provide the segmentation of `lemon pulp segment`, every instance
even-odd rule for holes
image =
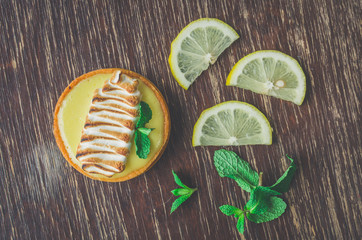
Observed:
[[[78,83],[68,94],[63,101],[58,114],[60,134],[72,161],[80,167],[80,163],[75,157],[78,144],[79,144],[83,127],[87,116],[93,95],[95,90],[102,87],[105,81],[110,78],[113,74],[97,74]],[[165,120],[161,105],[153,91],[140,80],[139,89],[142,95],[142,101],[146,102],[150,107],[153,114],[152,118],[146,127],[155,129],[149,135],[151,143],[151,149],[147,159],[139,159],[136,153],[134,143],[132,146],[131,151],[127,159],[126,167],[124,171],[120,173],[115,174],[110,178],[115,178],[122,177],[145,166],[154,156],[162,146],[164,126]],[[95,176],[99,174],[91,174]],[[99,177],[103,177],[101,174]]]

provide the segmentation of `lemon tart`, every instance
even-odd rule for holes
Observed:
[[[71,82],[61,95],[55,108],[54,117],[54,134],[58,145],[65,159],[77,170],[88,177],[101,181],[116,182],[125,181],[140,175],[148,170],[158,161],[165,149],[170,135],[170,118],[167,105],[159,90],[147,79],[136,73],[123,69],[113,68],[93,71],[83,75]],[[147,158],[140,158],[136,153],[136,147],[134,141],[135,130],[139,115],[141,101],[147,104],[152,112],[152,117],[145,127],[153,129],[148,135],[151,145]]]

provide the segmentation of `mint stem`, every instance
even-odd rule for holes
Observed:
[[[198,190],[197,188],[191,188],[193,189],[189,189],[190,193],[191,194]]]
[[[262,180],[263,172],[260,172],[259,175],[259,186],[262,186]]]

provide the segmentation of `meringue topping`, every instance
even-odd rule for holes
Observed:
[[[92,102],[82,133],[80,144],[78,145],[76,157],[80,162],[82,169],[90,173],[94,173],[103,175],[110,177],[117,173],[122,172],[125,168],[126,160],[131,148],[133,135],[135,130],[135,126],[138,120],[139,110],[139,104],[141,99],[141,95],[138,89],[139,80],[131,78],[125,74],[121,74],[121,72],[117,70],[109,80],[107,80],[102,88],[97,89],[93,97]]]

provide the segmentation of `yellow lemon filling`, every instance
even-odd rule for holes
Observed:
[[[68,94],[63,101],[58,114],[58,120],[61,137],[72,161],[80,167],[82,166],[76,158],[76,153],[77,147],[81,139],[81,134],[90,106],[93,95],[95,90],[102,87],[105,81],[110,78],[113,74],[97,74],[78,83]],[[131,151],[127,159],[126,167],[124,171],[120,173],[115,174],[110,178],[116,178],[125,176],[143,167],[152,159],[162,146],[163,140],[165,117],[160,103],[153,91],[141,81],[138,88],[142,95],[142,101],[146,102],[150,107],[153,113],[152,118],[146,127],[155,129],[148,135],[151,142],[151,149],[147,159],[141,159],[136,155],[135,146],[133,139]],[[96,177],[104,177],[103,175],[95,174],[91,174]]]

